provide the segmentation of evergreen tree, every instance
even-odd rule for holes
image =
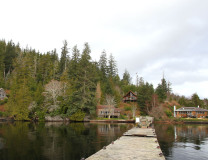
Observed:
[[[66,40],[62,43],[64,43],[64,45],[61,52],[61,56],[59,70],[60,74],[62,74],[65,69],[66,71],[67,63],[67,55],[69,51],[68,50],[67,45],[68,45]]]
[[[168,86],[166,80],[163,78],[162,77],[161,84],[158,84],[158,87],[156,89],[156,93],[158,96],[160,102],[164,102],[162,101],[166,100],[167,96],[167,93],[170,92],[170,86]]]
[[[148,114],[148,113],[151,109],[152,104],[151,106],[152,97],[154,93],[154,89],[152,84],[149,84],[147,81],[146,84],[140,85],[137,92],[137,99],[138,105],[140,108],[141,114]]]
[[[131,79],[130,74],[125,68],[125,72],[124,72],[122,81],[123,85],[130,85],[131,83]]]
[[[6,45],[5,41],[0,41],[0,88],[3,88],[5,85],[4,81],[5,75],[4,76],[5,70],[4,58]]]
[[[108,67],[107,66],[107,56],[105,50],[103,50],[103,52],[101,54],[99,62],[99,66],[101,73],[100,78],[101,76],[101,81],[105,82],[104,81],[106,80],[107,76]]]
[[[117,67],[116,62],[112,54],[111,53],[108,61],[108,73],[109,77],[112,77],[113,78],[117,75],[118,71]]]
[[[80,66],[79,71],[77,75],[77,79],[73,82],[74,84],[74,91],[72,95],[72,103],[74,108],[78,108],[76,109],[79,110],[83,111],[87,113],[91,113],[94,109],[95,111],[95,99],[96,83],[94,80],[94,72],[92,72],[93,65],[92,64],[90,61],[91,59],[90,53],[91,51],[89,46],[88,43],[85,43],[84,47],[79,64]]]
[[[193,104],[195,107],[200,106],[201,106],[202,108],[203,104],[199,97],[197,93],[194,93],[191,98],[191,100]]]
[[[76,80],[79,73],[78,74],[79,70],[80,66],[79,67],[80,56],[80,52],[77,47],[77,45],[75,45],[72,50],[72,56],[69,66],[69,76],[70,80],[74,81],[75,80]]]
[[[12,41],[9,41],[6,46],[5,51],[4,60],[5,68],[5,72],[7,75],[9,71],[10,72],[14,69],[13,64],[14,59],[18,56],[18,51],[20,51],[20,49],[17,45],[17,49],[15,45]]]

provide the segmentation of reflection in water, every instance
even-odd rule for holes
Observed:
[[[195,125],[188,124],[178,125],[160,124],[156,124],[155,127],[159,142],[162,150],[167,160],[171,159],[178,160],[182,159],[185,160],[194,159],[207,160],[208,158],[208,154],[207,150],[208,146],[208,125],[203,125],[201,124]]]
[[[107,145],[120,136],[128,129],[133,126],[130,124],[101,124],[79,123],[64,123],[56,122],[40,123],[18,122],[13,123],[0,123],[0,160],[12,160],[16,159],[21,160],[29,159],[50,160],[60,159],[73,160],[78,160],[85,156],[85,158],[100,150],[103,146]]]

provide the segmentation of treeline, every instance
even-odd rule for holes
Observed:
[[[180,101],[181,104],[185,102],[180,98],[184,97],[178,97],[171,93],[171,84],[163,78],[155,90],[153,85],[147,82],[144,82],[143,78],[137,76],[136,80],[136,84],[132,84],[130,74],[126,69],[121,80],[119,76],[116,61],[111,53],[108,58],[106,51],[102,52],[98,62],[92,60],[90,47],[88,43],[84,43],[84,48],[81,52],[76,45],[70,50],[67,41],[64,41],[61,50],[61,57],[59,58],[56,49],[53,50],[44,54],[30,48],[21,49],[19,44],[15,45],[12,41],[6,42],[3,40],[0,41],[0,87],[10,91],[6,110],[7,110],[8,115],[13,117],[17,120],[24,120],[35,119],[44,120],[45,116],[48,115],[52,116],[59,115],[63,117],[69,117],[72,119],[81,116],[87,116],[96,117],[96,105],[106,103],[106,96],[112,96],[117,108],[122,101],[122,96],[130,90],[137,93],[138,97],[138,109],[141,114],[147,114],[153,107],[157,107],[158,105],[166,100],[170,100],[174,99]]]
[[[12,41],[6,43],[3,39],[0,42],[0,87],[11,91],[10,92],[7,107],[8,114],[18,120],[25,120],[38,118],[39,119],[43,119],[47,114],[52,115],[59,115],[67,117],[73,117],[75,114],[95,116],[96,105],[105,103],[105,96],[110,95],[115,96],[115,100],[117,104],[121,101],[122,91],[120,88],[121,84],[120,78],[119,77],[116,62],[111,54],[108,58],[104,50],[101,54],[99,62],[92,61],[90,54],[91,50],[89,44],[85,42],[83,51],[79,50],[76,45],[70,50],[67,41],[63,41],[63,46],[61,50],[61,56],[59,59],[56,49],[46,53],[42,54],[33,49],[21,49],[18,43],[16,46]]]

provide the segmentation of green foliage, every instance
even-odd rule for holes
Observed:
[[[120,119],[127,119],[125,115],[120,115]]]
[[[78,111],[69,117],[71,121],[83,121],[85,116],[85,113],[80,110],[78,110]]]
[[[0,111],[0,117],[3,117],[7,114],[5,112]]]
[[[130,111],[131,109],[131,107],[127,106],[125,106],[124,109],[126,111]]]
[[[66,40],[62,43],[64,43],[64,45],[61,52],[61,57],[59,65],[59,73],[62,74],[65,69],[66,71],[67,63],[67,58],[68,50],[67,45],[68,45]]]
[[[130,85],[131,83],[131,79],[132,79],[129,72],[126,70],[125,71],[123,75],[122,84],[125,85]]]
[[[172,112],[169,110],[165,110],[166,115],[170,118],[171,116],[172,118]]]
[[[0,105],[6,104],[8,102],[8,98],[3,99],[5,100],[0,100]]]
[[[50,116],[53,117],[61,114],[61,113],[60,109],[57,109],[55,110],[51,112],[50,111]]]
[[[200,99],[197,93],[194,93],[191,98],[191,100],[193,104],[195,107],[199,106],[203,106],[203,103]]]
[[[39,121],[44,121],[45,120],[45,116],[46,114],[44,110],[38,110],[36,113],[37,116]]]
[[[147,114],[148,110],[151,110],[151,106],[152,96],[154,94],[154,90],[153,85],[148,83],[147,81],[146,84],[141,85],[138,87],[137,98],[138,105],[140,109],[142,115],[146,115]]]
[[[160,102],[164,102],[164,100],[166,100],[168,94],[170,94],[171,90],[170,85],[172,84],[165,82],[167,81],[163,78],[162,77],[161,84],[158,84],[158,87],[156,89],[156,93],[158,96]]]

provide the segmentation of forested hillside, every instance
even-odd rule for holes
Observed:
[[[8,100],[0,103],[4,105],[7,115],[13,117],[17,120],[25,120],[36,119],[43,120],[46,115],[54,116],[59,115],[63,117],[73,117],[79,115],[87,115],[92,117],[96,117],[96,105],[101,104],[106,104],[106,95],[113,97],[116,107],[119,107],[122,100],[123,95],[130,90],[137,93],[138,99],[138,103],[137,110],[139,110],[141,114],[148,114],[153,108],[158,106],[166,100],[176,100],[182,105],[189,103],[189,105],[204,105],[203,101],[200,100],[197,94],[195,94],[195,101],[190,101],[184,97],[177,96],[171,93],[171,84],[162,78],[161,83],[154,89],[153,85],[144,81],[142,77],[137,77],[137,83],[132,85],[130,73],[126,69],[121,79],[119,76],[116,61],[111,53],[109,56],[104,50],[101,54],[98,62],[92,60],[90,55],[91,51],[89,44],[85,42],[83,51],[79,50],[76,45],[73,47],[69,47],[67,41],[64,41],[61,50],[61,57],[58,57],[58,53],[55,49],[46,53],[40,53],[33,49],[29,48],[21,49],[20,44],[15,44],[11,41],[7,42],[1,39],[0,44],[0,88],[4,88],[7,92]]]

